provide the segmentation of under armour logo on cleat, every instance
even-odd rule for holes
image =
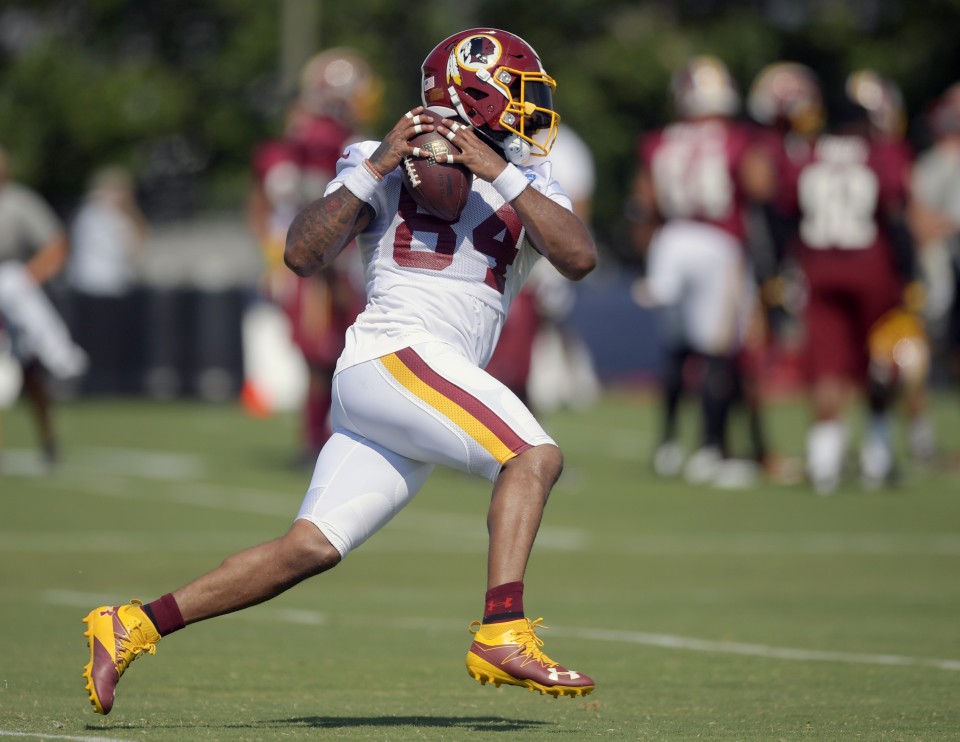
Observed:
[[[549,679],[555,682],[559,680],[561,675],[567,675],[570,680],[576,680],[580,678],[580,674],[575,671],[560,671],[555,667],[549,669]]]
[[[115,615],[116,612],[114,608],[110,608],[108,609],[99,611],[99,616],[103,617],[104,616],[110,616]]]

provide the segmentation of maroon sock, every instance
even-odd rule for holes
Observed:
[[[524,617],[523,598],[524,585],[522,581],[516,581],[497,586],[487,591],[485,598],[485,608],[482,623],[487,624],[516,620]]]
[[[185,623],[175,599],[172,594],[167,594],[156,600],[141,607],[153,623],[161,637],[165,636],[185,627]]]

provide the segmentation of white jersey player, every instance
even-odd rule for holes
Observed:
[[[333,435],[324,446],[296,521],[285,536],[229,557],[219,568],[152,602],[94,609],[86,618],[92,658],[85,672],[92,705],[102,714],[112,707],[116,682],[134,657],[152,649],[160,638],[189,624],[265,601],[306,578],[331,569],[404,507],[417,493],[435,464],[444,464],[494,481],[487,519],[490,540],[482,621],[470,625],[476,634],[465,659],[469,674],[482,683],[517,685],[551,695],[583,696],[595,689],[593,679],[549,659],[523,606],[523,577],[547,499],[562,469],[562,453],[518,398],[482,368],[492,354],[509,305],[538,255],[544,256],[566,277],[579,280],[596,266],[596,249],[587,227],[571,212],[569,200],[549,175],[549,166],[523,166],[527,155],[548,153],[559,119],[552,106],[553,79],[545,73],[534,50],[518,36],[494,29],[470,29],[444,40],[423,61],[422,102],[446,117],[436,127],[420,105],[402,117],[382,141],[349,147],[325,196],[303,208],[290,227],[284,261],[300,276],[325,268],[356,237],[365,264],[368,305],[351,329],[332,384]],[[454,157],[475,176],[467,206],[456,222],[443,222],[418,209],[405,191],[398,168],[403,158],[417,156],[409,140],[433,129],[449,139],[460,153]]]

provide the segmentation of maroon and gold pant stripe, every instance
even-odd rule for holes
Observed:
[[[519,436],[493,411],[481,401],[463,389],[433,371],[416,352],[408,347],[395,353],[384,356],[379,359],[399,383],[411,393],[442,414],[463,430],[502,464],[531,446]]]

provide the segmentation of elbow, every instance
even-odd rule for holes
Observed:
[[[286,266],[295,274],[300,277],[306,277],[310,275],[314,272],[314,268],[311,262],[306,257],[305,251],[301,250],[297,250],[295,245],[288,244],[285,249],[283,258]]]
[[[579,251],[571,261],[565,266],[564,275],[569,279],[575,281],[581,280],[594,270],[597,264],[597,255],[596,250],[591,244],[590,249],[586,249]]]

